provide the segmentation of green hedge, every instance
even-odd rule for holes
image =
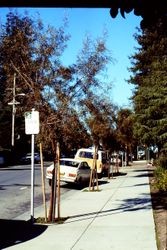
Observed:
[[[167,170],[167,156],[165,155],[164,155],[160,157],[158,161],[158,165],[163,168]]]
[[[155,175],[156,181],[155,179],[156,183],[156,187],[160,190],[163,191],[167,191],[167,170],[166,166],[165,168],[161,166],[160,166],[158,167],[157,167],[154,173]]]

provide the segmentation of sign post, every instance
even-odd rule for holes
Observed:
[[[32,224],[34,221],[34,175],[34,142],[35,134],[38,134],[39,132],[39,112],[37,111],[33,108],[31,112],[26,112],[25,115],[25,132],[27,135],[31,135],[31,218]]]

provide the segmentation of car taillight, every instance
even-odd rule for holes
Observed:
[[[69,177],[76,177],[76,174],[70,173],[69,172]]]

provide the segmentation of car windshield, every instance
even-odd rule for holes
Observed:
[[[93,159],[94,155],[94,152],[90,152],[82,151],[79,153],[79,157],[91,159]],[[98,158],[98,153],[97,155],[97,160]]]
[[[74,161],[60,160],[60,165],[68,166],[77,168],[79,164],[79,162]]]

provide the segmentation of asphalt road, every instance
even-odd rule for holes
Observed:
[[[0,219],[13,219],[18,216],[26,212],[31,210],[31,165],[20,165],[16,166],[13,166],[2,168],[0,168]],[[41,169],[40,164],[35,164],[35,172],[34,195],[34,208],[39,206],[43,204],[41,173]],[[66,184],[61,182],[61,199],[65,199],[67,195],[72,195],[75,191],[76,193],[78,188],[73,185]],[[45,187],[46,201],[49,201],[50,197],[50,188],[47,180],[45,178]],[[44,174],[47,166],[51,163],[44,163]]]

